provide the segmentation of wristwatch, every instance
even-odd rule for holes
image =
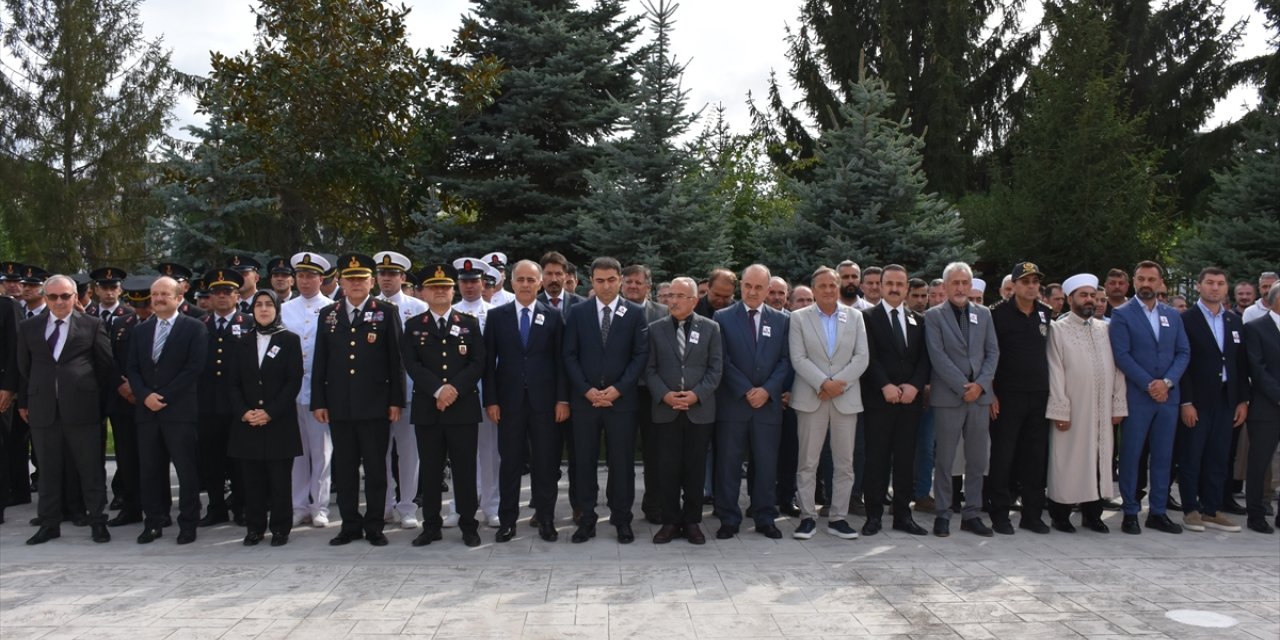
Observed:
[[[1167,386],[1165,387],[1170,388],[1170,389],[1174,387],[1174,384],[1172,380],[1168,378],[1165,378],[1161,381]]]

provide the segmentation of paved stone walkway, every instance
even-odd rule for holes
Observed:
[[[1146,532],[1136,537],[1119,533],[1119,513],[1106,514],[1113,533],[1030,534],[984,539],[957,530],[950,538],[916,537],[891,531],[847,542],[823,533],[805,543],[789,538],[795,522],[778,521],[787,537],[775,542],[748,531],[729,541],[714,540],[715,518],[707,518],[708,543],[700,548],[681,540],[660,547],[648,542],[655,528],[636,518],[637,543],[620,546],[602,519],[599,538],[582,545],[570,544],[571,522],[562,518],[559,543],[545,543],[522,521],[514,542],[493,544],[492,529],[481,530],[485,543],[474,550],[463,546],[457,529],[445,530],[445,540],[420,549],[408,545],[416,532],[389,527],[390,547],[374,548],[361,541],[338,549],[326,544],[338,529],[297,528],[286,547],[242,547],[243,528],[227,526],[201,530],[197,543],[178,548],[175,528],[151,545],[135,544],[140,525],[111,530],[115,538],[107,546],[90,543],[87,530],[64,524],[61,539],[36,547],[25,546],[32,507],[10,508],[0,529],[0,639],[25,639],[340,638],[375,637],[545,639],[854,637],[899,638],[1235,638],[1280,639],[1280,535]]]

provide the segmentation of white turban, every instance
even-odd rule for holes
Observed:
[[[987,286],[985,280],[978,278],[973,278],[972,283],[972,289],[979,292],[984,293]]]
[[[1063,288],[1065,295],[1069,296],[1076,290],[1082,287],[1091,287],[1097,289],[1100,280],[1093,274],[1084,273],[1075,275],[1064,281]]]

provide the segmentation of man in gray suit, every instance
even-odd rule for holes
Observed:
[[[816,529],[817,510],[814,499],[816,471],[825,440],[829,430],[835,477],[827,533],[845,539],[857,539],[858,533],[846,521],[853,484],[853,453],[858,415],[863,409],[859,380],[870,361],[863,314],[840,302],[839,275],[829,267],[821,267],[810,277],[815,304],[792,312],[789,333],[789,353],[795,373],[790,405],[797,411],[799,450],[797,488],[803,519],[792,536],[798,539],[811,539]]]
[[[681,276],[673,281],[669,301],[670,317],[656,320],[649,325],[649,352],[645,378],[652,398],[651,406],[657,457],[659,504],[663,526],[653,537],[654,544],[664,544],[683,534],[692,544],[705,544],[705,536],[700,527],[702,516],[702,494],[708,447],[714,427],[716,410],[715,393],[722,375],[723,351],[719,325],[712,319],[693,314],[698,284],[690,278]],[[680,499],[683,489],[683,507]]]
[[[63,516],[62,496],[65,465],[73,465],[80,481],[93,541],[102,543],[111,540],[106,525],[106,490],[100,426],[103,391],[114,386],[111,381],[114,368],[109,340],[99,318],[75,311],[76,284],[70,277],[59,275],[50,278],[44,285],[48,311],[20,323],[17,347],[17,366],[20,376],[17,398],[20,415],[30,424],[33,443],[41,463],[38,510],[41,526],[26,544],[40,544],[60,536],[60,522]]]
[[[930,309],[925,313],[926,339],[932,368],[930,402],[934,410],[936,436],[934,481],[936,506],[936,518],[933,531],[939,537],[948,537],[952,512],[950,485],[956,452],[963,439],[965,466],[964,490],[966,498],[960,528],[988,538],[994,533],[979,517],[983,493],[983,476],[987,471],[989,452],[989,412],[994,396],[992,387],[999,356],[999,348],[990,311],[984,306],[971,303],[968,298],[973,286],[972,270],[966,263],[954,262],[945,267],[943,278],[947,302]]]

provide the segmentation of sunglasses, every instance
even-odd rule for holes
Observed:
[[[70,301],[75,297],[74,294],[68,293],[64,293],[62,294],[46,294],[46,296],[49,300],[56,301]]]

